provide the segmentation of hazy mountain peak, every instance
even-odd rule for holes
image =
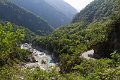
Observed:
[[[36,14],[37,15],[38,15],[43,18],[50,24],[54,27],[56,27],[61,26],[61,25],[70,23],[73,17],[77,12],[75,8],[74,8],[63,0],[10,0],[15,4],[28,10]]]

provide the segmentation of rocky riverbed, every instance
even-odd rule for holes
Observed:
[[[40,51],[36,49],[35,50],[32,46],[32,44],[24,43],[26,44],[22,44],[20,45],[21,49],[24,49],[29,51],[32,52],[32,57],[34,58],[35,62],[29,62],[22,66],[31,68],[38,67],[44,70],[47,70],[51,67],[59,68],[58,67],[57,65],[58,63],[54,61],[52,55],[48,55],[48,54],[42,51]]]

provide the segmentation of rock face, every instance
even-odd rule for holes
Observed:
[[[35,62],[30,62],[24,65],[26,67],[32,68],[33,67],[38,67],[44,70],[48,70],[50,66],[51,67],[56,67],[56,64],[58,63],[55,63],[51,56],[52,55],[47,55],[46,53],[38,51],[38,50],[32,48],[32,44],[24,43],[26,44],[21,44],[21,49],[24,49],[29,51],[32,52],[32,57],[34,58]]]
[[[81,54],[81,57],[89,60],[90,59],[95,59],[93,58],[94,54],[94,50],[90,50]]]

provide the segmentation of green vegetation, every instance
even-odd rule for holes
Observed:
[[[67,54],[71,55],[73,54],[77,55],[85,51],[94,48],[92,47],[99,44],[97,43],[102,43],[107,40],[108,40],[108,32],[109,34],[111,27],[110,29],[109,25],[112,24],[112,20],[108,19],[104,20],[98,22],[96,21],[87,26],[87,28],[83,28],[86,26],[79,24],[81,23],[77,23],[73,24],[67,26],[69,27],[63,27],[54,31],[51,35],[48,36],[43,38],[44,37],[37,37],[35,43],[36,41],[36,45],[38,45],[54,53],[55,53],[56,57],[62,54]]]
[[[119,71],[120,73],[119,64],[119,58],[120,48],[119,50],[120,44],[120,36],[119,38],[120,32],[119,33],[120,27],[119,29],[120,21],[120,17],[118,16],[119,12],[118,7],[116,7],[116,10],[115,7],[111,9],[114,9],[113,11],[109,11],[111,12],[111,15],[105,17],[97,18],[101,20],[93,20],[88,24],[81,20],[80,22],[74,23],[70,25],[67,25],[58,29],[56,29],[53,33],[46,37],[36,37],[35,41],[35,44],[43,48],[48,50],[53,53],[60,63],[59,63],[61,70],[61,72],[65,74],[68,73],[75,73],[80,75],[86,79],[87,80],[92,80],[90,79],[97,80],[118,80],[120,79],[119,75],[120,77]],[[98,58],[99,59],[94,61],[92,60],[88,61],[80,58],[80,54],[90,49],[94,49],[95,53],[94,57]],[[119,6],[118,5],[114,5],[116,4],[112,2],[109,3],[112,4],[111,3],[115,6]],[[88,14],[90,17],[94,17],[94,15],[92,16]],[[108,2],[107,5],[109,2],[107,0],[106,2]],[[95,1],[95,2],[99,3],[96,1]],[[104,0],[103,3],[104,5]],[[117,15],[116,13],[117,11]]]
[[[88,23],[90,23],[94,21],[95,20],[99,20],[103,19],[107,17],[110,17],[113,12],[114,8],[115,7],[119,7],[117,6],[116,5],[117,0],[96,0],[92,2],[91,2],[88,6],[79,13],[77,14],[76,15],[73,19],[73,24],[75,22],[79,22],[84,21]],[[116,8],[116,10],[120,10],[118,9]]]
[[[51,33],[53,29],[48,23],[41,18],[28,11],[24,10],[26,9],[21,8],[10,2],[5,0],[6,1],[2,0],[0,2],[0,19],[3,21],[8,21],[17,25],[22,26],[23,26],[29,29],[37,34],[43,35]]]
[[[47,36],[42,36],[36,35],[30,31],[26,29],[21,28],[14,25],[14,29],[12,29],[12,25],[10,23],[2,24],[0,26],[0,75],[0,79],[3,80],[19,80],[23,79],[24,80],[120,80],[120,28],[120,18],[119,14],[120,10],[118,10],[119,8],[118,3],[114,4],[114,9],[111,13],[110,17],[102,18],[97,18],[101,20],[92,20],[89,24],[85,24],[87,23],[83,21],[73,23],[69,25],[67,25],[57,29],[51,34]],[[58,72],[54,69],[53,69],[49,71],[44,71],[38,68],[32,68],[34,69],[27,68],[23,68],[19,65],[28,61],[29,61],[30,53],[30,52],[23,50],[19,49],[17,45],[23,41],[31,41],[34,45],[38,46],[43,49],[47,50],[54,54],[54,55],[56,59],[59,63],[60,71]],[[97,58],[94,60],[90,59],[90,60],[85,59],[80,57],[81,53],[93,49],[95,52],[94,58]],[[92,3],[100,2],[97,0]],[[105,5],[104,0],[103,3]],[[108,2],[106,4],[110,4]],[[31,33],[29,36],[27,35]],[[100,7],[103,6],[102,4]]]
[[[120,70],[119,65],[120,67],[119,60],[119,55],[120,57],[119,48],[120,47],[119,42],[120,38],[119,37],[119,31],[120,19],[116,19],[114,20],[110,18],[105,19],[100,21],[95,21],[86,26],[86,29],[84,25],[85,24],[76,23],[66,26],[68,27],[63,27],[56,30],[50,35],[46,37],[36,37],[35,44],[54,53],[55,57],[57,57],[61,71],[65,76],[69,74],[74,76],[70,76],[68,77],[72,77],[72,79],[66,78],[64,79],[73,80],[77,80],[74,78],[78,78],[78,80],[119,80],[120,78]],[[95,51],[95,55],[93,55],[97,58],[101,58],[102,59],[94,60],[85,60],[80,58],[80,53],[84,52],[91,49],[94,49]],[[77,77],[80,76],[79,78]],[[114,52],[115,51],[117,52]],[[74,75],[75,74],[77,75]]]
[[[8,24],[0,25],[0,36],[1,34],[0,39],[0,56],[1,54],[0,59],[0,64],[1,62],[0,66],[2,66],[6,64],[10,64],[10,65],[14,63],[12,63],[15,59],[15,61],[18,60],[23,61],[27,60],[27,59],[29,52],[22,50],[21,50],[17,47],[21,41],[22,40],[24,39],[24,31],[22,29],[18,29],[14,32],[13,33],[12,29],[13,31],[12,26],[10,23],[6,23]]]

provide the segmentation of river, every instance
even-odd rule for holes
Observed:
[[[38,67],[44,70],[47,70],[51,67],[59,67],[57,65],[58,63],[54,61],[53,57],[51,56],[53,55],[48,55],[48,54],[42,51],[36,49],[32,47],[32,44],[24,43],[25,44],[21,44],[20,47],[22,49],[28,50],[28,51],[32,52],[32,57],[34,58],[35,62],[29,62],[24,65],[24,67],[30,67],[28,68]]]

